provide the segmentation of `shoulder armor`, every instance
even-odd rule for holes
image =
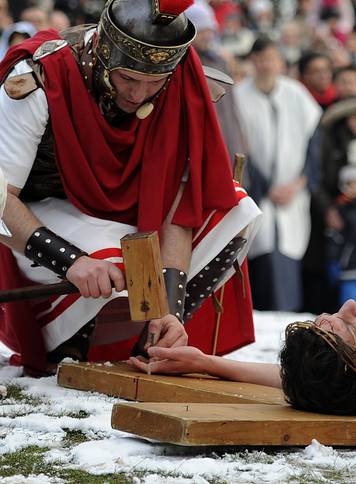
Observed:
[[[232,86],[234,84],[233,80],[226,74],[216,69],[207,66],[203,66],[203,70],[206,78],[209,89],[212,102],[216,103],[225,95],[226,91],[219,83],[227,84]]]
[[[17,75],[6,79],[4,83],[4,89],[7,94],[11,99],[20,100],[25,98],[33,92],[38,89],[39,86],[32,72],[23,74]]]
[[[63,39],[55,39],[57,40],[52,40],[44,42],[35,52],[33,55],[33,59],[35,62],[49,55],[54,53],[68,45],[67,41]]]

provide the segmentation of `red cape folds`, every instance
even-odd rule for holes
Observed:
[[[185,166],[189,164],[190,176],[183,196],[173,220],[176,224],[191,227],[200,227],[203,211],[211,208],[228,209],[237,204],[229,159],[221,134],[200,63],[194,50],[190,49],[185,60],[172,75],[166,91],[161,92],[152,114],[146,120],[140,121],[134,116],[129,116],[123,127],[113,128],[106,122],[95,101],[88,92],[76,62],[68,46],[41,59],[45,76],[45,88],[56,145],[57,162],[65,191],[70,201],[84,213],[101,218],[136,225],[140,231],[159,229],[175,198]],[[45,363],[45,350],[41,332],[28,302],[5,304],[0,312],[0,339],[15,351],[21,354],[21,362],[28,368],[43,368]],[[42,31],[34,37],[11,49],[0,66],[0,79],[4,79],[16,63],[23,58],[30,57],[43,42],[59,38],[55,31]],[[11,252],[0,244],[0,290],[18,287],[26,283],[19,273]],[[250,323],[248,340],[253,339],[253,329]],[[227,351],[225,344],[218,351]],[[201,334],[201,342],[207,339]],[[243,305],[250,305],[249,299]]]
[[[166,90],[161,92],[152,114],[142,122],[134,116],[129,116],[124,127],[114,128],[107,123],[94,99],[88,92],[70,47],[66,47],[41,59],[45,76],[45,87],[56,145],[56,156],[64,188],[69,200],[84,213],[101,218],[136,225],[140,231],[159,229],[175,198],[186,164],[190,169],[190,176],[181,201],[172,222],[182,226],[197,227],[201,226],[203,209],[227,209],[236,205],[236,201],[229,159],[212,105],[201,64],[194,50],[190,50],[185,60],[173,74]],[[0,80],[4,77],[17,61],[34,53],[44,41],[59,38],[55,31],[43,31],[11,50],[0,65]]]

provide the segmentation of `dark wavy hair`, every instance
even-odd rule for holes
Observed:
[[[298,328],[286,334],[286,340],[280,354],[282,386],[287,402],[297,409],[320,413],[342,415],[356,415],[356,372],[345,363],[344,354],[354,355],[356,351],[336,335],[333,335],[335,341],[336,351],[318,334],[308,328]]]

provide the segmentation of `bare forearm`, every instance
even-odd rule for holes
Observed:
[[[163,267],[169,267],[181,270],[187,273],[189,269],[191,257],[192,235],[191,229],[175,225],[165,224],[162,230],[161,237],[161,251]]]
[[[37,219],[25,205],[19,200],[17,196],[9,192],[8,195],[3,218],[5,222],[12,234],[12,237],[0,237],[0,241],[9,247],[19,252],[23,253],[25,248],[26,242],[33,232],[43,224]]]
[[[161,232],[161,251],[163,266],[164,267],[176,268],[187,273],[190,266],[192,242],[192,230],[189,228],[171,224],[172,219],[181,199],[185,187],[184,183],[182,183],[175,200],[163,224]]]
[[[204,371],[213,376],[217,376],[221,378],[229,380],[275,387],[281,388],[280,367],[276,364],[244,362],[234,361],[216,356],[205,355],[204,364]]]

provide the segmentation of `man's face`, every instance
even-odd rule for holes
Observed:
[[[117,91],[117,95],[115,101],[118,107],[123,111],[129,113],[134,113],[143,104],[154,97],[164,85],[170,74],[154,75],[143,74],[120,68],[111,72],[110,77],[110,81]]]
[[[349,71],[345,71],[340,73],[335,80],[335,87],[340,98],[343,99],[347,97],[354,96],[356,95],[356,72],[351,70]]]
[[[303,77],[305,84],[312,89],[314,89],[319,92],[324,92],[328,88],[332,81],[332,71],[330,63],[327,58],[319,57],[321,58],[316,58],[310,62],[305,71]]]
[[[336,314],[332,314],[324,313],[317,317],[315,321],[315,325],[323,329],[323,330],[331,332],[337,335],[347,344],[356,347],[356,302],[353,300],[347,300]]]
[[[269,47],[262,51],[263,52],[254,53],[251,57],[256,73],[256,77],[261,79],[268,78],[275,78],[282,72],[283,68],[283,63],[280,55],[278,51],[275,47]]]

